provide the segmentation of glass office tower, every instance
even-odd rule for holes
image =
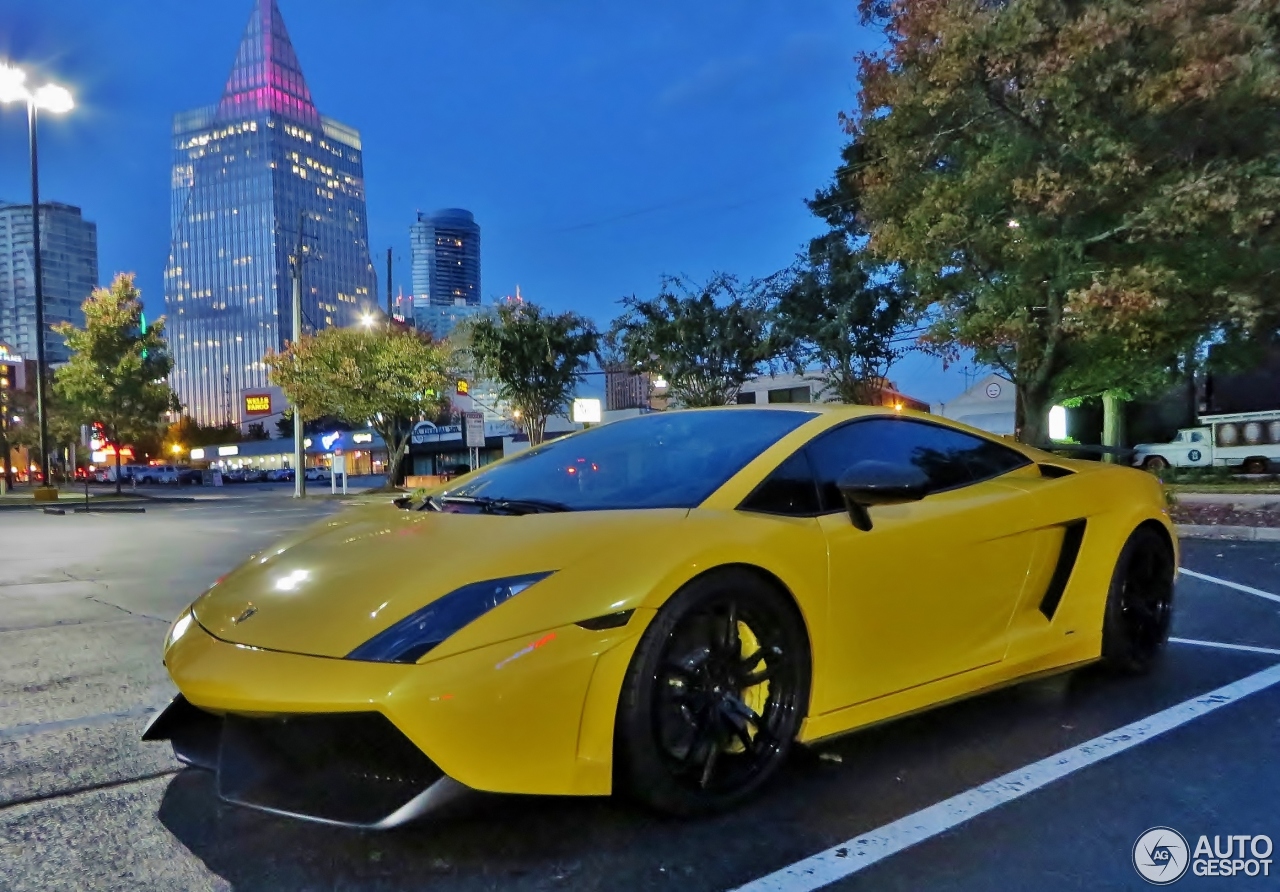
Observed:
[[[50,330],[55,324],[68,321],[81,328],[85,323],[82,305],[98,285],[97,225],[83,218],[80,208],[56,202],[41,202],[40,219],[46,361],[54,365],[66,362],[71,357],[64,338]],[[0,202],[0,338],[28,360],[37,359],[35,312],[33,231],[30,204]]]
[[[175,116],[171,216],[171,249],[165,275],[168,333],[175,364],[171,382],[189,414],[202,424],[241,422],[240,393],[268,384],[263,356],[292,338],[290,256],[302,247],[302,300],[304,332],[352,324],[376,303],[376,278],[369,254],[361,144],[358,132],[317,112],[275,0],[257,0],[220,103]]]
[[[416,222],[411,226],[412,282],[415,305],[451,306],[460,303],[476,306],[481,303],[480,278],[480,230],[471,212],[463,209],[452,208],[437,211],[429,215],[420,213]]]

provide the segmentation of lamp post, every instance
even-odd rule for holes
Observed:
[[[36,397],[39,432],[40,464],[44,484],[35,491],[36,501],[52,501],[57,499],[57,489],[50,485],[48,431],[45,397],[47,369],[43,298],[43,277],[41,251],[38,173],[38,110],[58,114],[65,113],[75,106],[70,92],[61,86],[46,84],[32,91],[25,86],[26,73],[18,68],[0,64],[0,102],[24,101],[27,105],[32,199],[31,208],[32,219],[33,265],[37,360]]]

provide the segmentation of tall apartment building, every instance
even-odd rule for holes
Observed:
[[[458,304],[477,305],[481,303],[480,276],[480,230],[471,212],[463,209],[443,209],[428,215],[419,213],[417,221],[411,226],[412,280],[415,308],[426,305],[447,306]]]
[[[57,323],[69,321],[79,326],[84,325],[83,302],[98,285],[97,224],[84,219],[80,208],[56,202],[41,202],[40,207],[41,253],[43,277],[44,316],[46,329]],[[0,339],[27,360],[35,360],[37,356],[35,316],[34,263],[31,204],[0,202]],[[47,329],[45,343],[47,363],[54,364],[67,361],[69,353],[62,337]]]
[[[257,0],[219,103],[177,115],[174,119],[170,254],[164,278],[169,340],[175,363],[171,383],[191,416],[203,424],[241,421],[238,394],[268,385],[263,357],[268,350],[280,350],[292,336],[290,257],[302,246],[302,303],[304,331],[355,324],[362,312],[376,307],[376,276],[369,253],[361,140],[358,131],[318,113],[275,0]]]

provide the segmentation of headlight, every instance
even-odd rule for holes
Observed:
[[[349,653],[347,659],[381,662],[414,663],[423,655],[472,621],[550,575],[550,571],[473,583],[454,590],[396,623]]]
[[[184,635],[191,625],[193,621],[193,616],[190,608],[187,608],[172,625],[166,637],[164,648],[165,652]]]

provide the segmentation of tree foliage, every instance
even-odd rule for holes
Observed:
[[[852,139],[834,186],[818,197],[831,214],[855,215],[867,228],[873,253],[904,265],[923,302],[938,312],[929,338],[944,353],[965,347],[1015,380],[1023,402],[1022,437],[1041,440],[1050,399],[1084,390],[1097,392],[1158,379],[1196,340],[1214,332],[1276,324],[1272,276],[1280,257],[1280,229],[1274,224],[1280,186],[1280,20],[1272,4],[1235,0],[1006,0],[861,0],[864,16],[884,25],[888,48],[860,58],[860,108],[847,122]]]
[[[519,413],[519,422],[531,445],[542,443],[547,418],[566,412],[576,386],[583,381],[588,360],[599,355],[600,337],[592,322],[575,313],[549,314],[535,304],[523,302],[501,305],[495,315],[476,318],[462,334],[477,374],[496,382],[498,396]]]
[[[816,365],[821,369],[826,392],[842,403],[873,404],[891,364],[904,355],[910,344],[904,329],[915,319],[908,297],[894,272],[867,255],[844,230],[834,230],[811,241],[808,252],[781,282],[774,307],[775,321],[772,333],[776,344],[795,372],[801,375]]]
[[[451,353],[446,345],[405,329],[377,326],[362,329],[326,328],[313,335],[306,335],[279,353],[269,353],[265,359],[271,383],[282,388],[289,400],[297,404],[304,422],[330,415],[356,426],[370,425],[382,437],[388,448],[387,482],[397,481],[400,465],[408,446],[413,423],[437,411],[451,377]]]
[[[96,289],[82,306],[85,317],[85,329],[63,322],[53,329],[64,337],[71,354],[69,361],[56,370],[54,388],[58,399],[66,406],[68,419],[73,425],[101,422],[107,442],[115,447],[117,468],[120,463],[120,448],[130,441],[156,437],[168,412],[179,410],[181,405],[165,381],[173,365],[164,337],[165,319],[156,319],[143,330],[142,322],[143,306],[132,274],[117,274],[110,287]],[[121,480],[117,473],[117,490]]]
[[[162,451],[166,454],[172,454],[174,445],[185,451],[196,448],[238,442],[243,439],[240,427],[233,423],[218,425],[202,425],[190,416],[184,415],[168,426],[162,444]]]
[[[719,406],[734,402],[742,385],[757,375],[776,353],[769,331],[769,313],[762,283],[743,285],[732,275],[719,273],[701,285],[676,276],[664,276],[658,296],[645,301],[631,296],[621,300],[624,310],[611,327],[609,339],[625,362],[637,371],[650,373],[667,381],[670,395],[681,407]]]

